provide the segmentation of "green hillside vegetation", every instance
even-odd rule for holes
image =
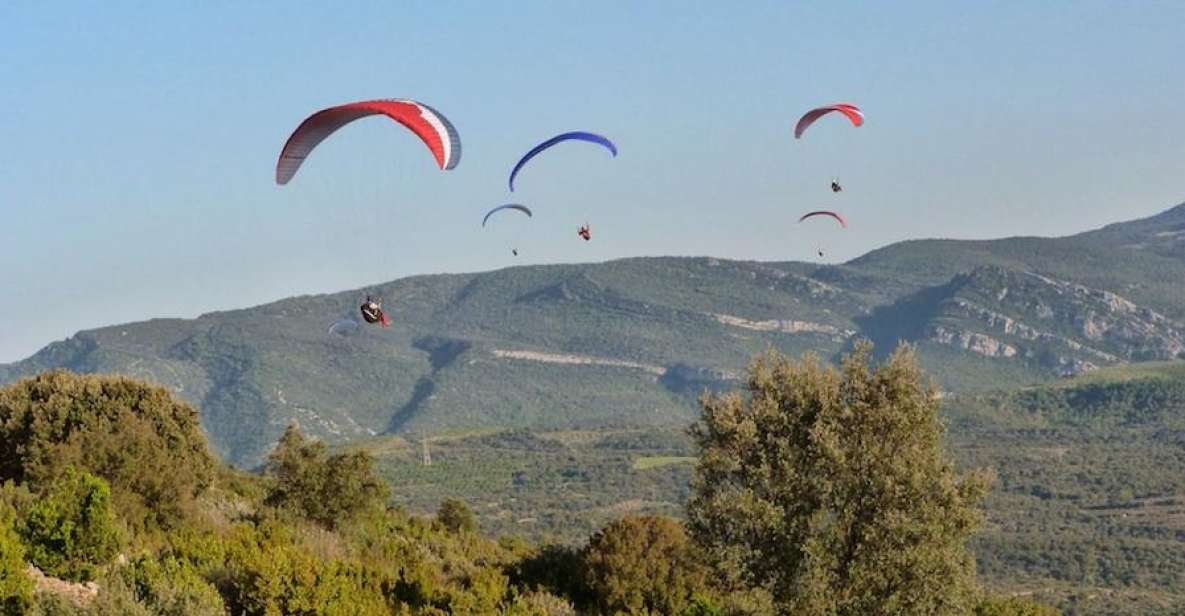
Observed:
[[[950,447],[961,467],[994,469],[997,485],[986,500],[986,524],[972,543],[982,581],[995,590],[1031,594],[1078,614],[1172,614],[1185,605],[1185,524],[1185,441],[1180,423],[1185,419],[1185,361],[1122,366],[1017,391],[948,395],[942,400]],[[422,444],[391,437],[367,444],[382,474],[392,482],[395,498],[410,510],[431,511],[447,496],[459,496],[471,502],[483,531],[579,544],[590,534],[624,512],[682,516],[693,468],[688,464],[655,465],[651,461],[684,459],[696,453],[683,429],[638,427],[587,431],[521,432],[430,440],[432,466],[422,466]]]
[[[290,427],[275,446],[261,475],[246,474],[211,460],[193,410],[161,388],[122,377],[82,376],[55,371],[0,389],[0,427],[8,450],[0,495],[0,608],[6,614],[500,614],[525,616],[575,614],[784,614],[787,604],[759,586],[741,586],[709,565],[694,537],[674,517],[620,514],[587,536],[583,546],[534,545],[508,536],[496,541],[478,533],[476,514],[461,498],[446,498],[435,514],[423,515],[387,503],[388,487],[375,473],[374,459],[364,449],[337,453]],[[686,438],[636,429],[610,434],[571,432],[544,438],[523,431],[462,437],[457,441],[491,449],[516,447],[561,452],[577,442],[603,452],[629,452],[640,446],[658,450],[683,446]],[[976,594],[979,613],[1021,614],[1035,604],[1000,607],[1004,600]],[[149,489],[175,474],[173,497],[186,496],[185,506],[170,506]],[[48,585],[27,576],[26,561],[59,580]],[[125,434],[112,428],[116,420],[144,427]],[[24,451],[66,453],[24,457]],[[70,585],[91,579],[96,587]]]

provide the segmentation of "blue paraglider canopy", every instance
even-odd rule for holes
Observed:
[[[514,192],[514,182],[515,178],[524,165],[541,152],[561,142],[572,140],[584,141],[601,145],[610,151],[615,158],[617,154],[617,147],[606,137],[594,133],[579,131],[575,131],[557,135],[539,144],[526,153],[515,165],[509,177],[509,191]]]

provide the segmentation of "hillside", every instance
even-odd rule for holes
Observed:
[[[214,450],[236,464],[253,466],[290,421],[298,421],[307,432],[334,442],[386,434],[453,434],[485,429],[559,430],[684,425],[695,416],[694,395],[704,387],[728,387],[751,355],[770,347],[795,355],[810,350],[832,359],[858,337],[870,337],[886,352],[898,339],[917,343],[924,364],[950,392],[1038,382],[1128,362],[1173,359],[1185,349],[1185,204],[1154,217],[1065,238],[1014,238],[992,241],[927,240],[898,243],[841,265],[737,262],[710,258],[634,258],[598,264],[525,266],[478,274],[416,276],[360,290],[286,299],[254,308],[207,314],[193,320],[161,319],[84,331],[19,362],[0,367],[0,384],[50,368],[129,374],[159,382],[199,407]],[[325,333],[329,322],[352,313],[364,292],[381,294],[397,322],[389,331],[369,327],[345,337]]]
[[[1035,596],[1075,614],[1127,614],[1180,613],[1185,597],[1185,461],[1182,432],[1185,427],[1185,362],[1159,362],[1100,369],[1087,375],[1018,390],[956,394],[943,400],[950,446],[962,468],[991,468],[999,477],[986,504],[987,522],[973,543],[981,577],[990,589]],[[515,431],[434,438],[428,443],[432,464],[424,466],[422,442],[391,436],[365,441],[361,446],[375,456],[381,473],[392,483],[395,500],[413,511],[432,511],[445,497],[464,497],[472,506],[486,532],[577,542],[613,518],[630,512],[683,516],[696,454],[683,427],[536,432]]]

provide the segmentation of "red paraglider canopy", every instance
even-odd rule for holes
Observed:
[[[809,111],[801,117],[796,126],[795,131],[795,139],[800,138],[807,128],[822,116],[832,112],[837,112],[841,113],[849,119],[854,126],[858,127],[863,124],[864,118],[862,111],[855,105],[848,103],[837,103],[830,105],[816,108]]]
[[[842,215],[836,212],[830,211],[814,211],[804,214],[799,220],[800,223],[811,217],[820,216],[825,216],[830,217],[838,221],[843,228],[847,227],[846,221]]]
[[[458,164],[461,154],[461,144],[456,130],[444,116],[431,107],[415,101],[403,99],[390,99],[357,102],[324,109],[315,113],[304,120],[288,139],[280,155],[276,169],[276,183],[282,185],[288,183],[314,148],[338,129],[355,120],[373,115],[385,115],[406,127],[416,134],[430,150],[442,170],[452,169]]]

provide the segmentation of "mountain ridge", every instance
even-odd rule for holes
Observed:
[[[842,264],[737,261],[708,257],[635,257],[598,263],[519,266],[479,273],[418,275],[360,289],[287,298],[243,309],[213,311],[191,319],[156,319],[81,331],[18,362],[0,365],[0,384],[49,369],[123,373],[162,383],[200,408],[215,451],[236,464],[255,465],[287,423],[294,421],[319,438],[340,442],[387,433],[424,432],[441,433],[494,428],[574,429],[610,425],[673,425],[694,419],[697,389],[730,387],[751,356],[770,347],[794,355],[809,351],[834,360],[858,338],[871,338],[884,353],[901,340],[916,344],[925,366],[950,390],[989,389],[1007,383],[1034,383],[1127,362],[1174,359],[1185,347],[1185,245],[1185,203],[1157,215],[1060,238],[1006,238],[998,240],[913,240],[884,247]],[[364,291],[384,297],[396,323],[389,331],[369,327],[345,336],[326,334],[328,323],[353,314]]]

